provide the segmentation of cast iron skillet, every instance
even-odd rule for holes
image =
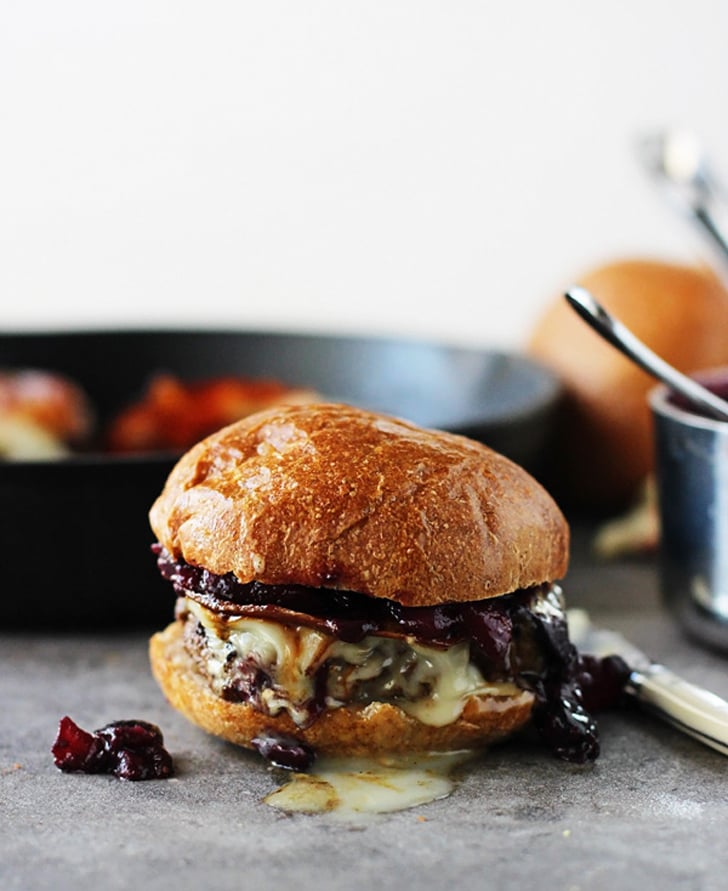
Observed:
[[[166,371],[189,379],[234,374],[275,378],[292,385],[311,387],[330,399],[391,413],[428,426],[462,432],[487,443],[536,473],[548,443],[550,425],[560,389],[553,375],[526,358],[499,352],[472,350],[419,341],[259,332],[254,331],[142,331],[0,334],[0,367],[35,367],[67,374],[86,388],[102,423],[141,393],[153,374]],[[165,453],[116,458],[96,452],[54,462],[0,462],[0,558],[2,562],[3,598],[0,626],[61,628],[159,626],[172,618],[174,596],[170,586],[159,578],[150,548],[153,541],[146,514],[178,456]]]

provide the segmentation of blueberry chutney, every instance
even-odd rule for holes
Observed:
[[[156,725],[140,720],[123,720],[110,723],[92,733],[82,729],[70,717],[66,716],[60,720],[57,737],[51,748],[56,766],[64,772],[108,773],[125,780],[136,781],[167,778],[173,775],[173,763],[170,753],[164,748],[162,731]]]

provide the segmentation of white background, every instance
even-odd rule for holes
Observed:
[[[728,4],[719,0],[612,0],[608,3],[427,0],[264,0],[231,2],[0,0],[0,323],[4,329],[155,325],[191,325],[404,334],[472,344],[518,346],[538,311],[586,268],[620,255],[694,259],[700,243],[641,171],[634,145],[642,134],[667,127],[693,127],[718,162],[728,163]]]

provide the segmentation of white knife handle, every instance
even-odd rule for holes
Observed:
[[[643,671],[633,671],[627,689],[643,704],[663,717],[678,728],[723,754],[728,755],[728,702],[714,694],[683,679],[661,665],[655,664]]]

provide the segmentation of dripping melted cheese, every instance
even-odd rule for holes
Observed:
[[[327,708],[337,708],[349,702],[389,701],[416,719],[431,726],[444,726],[458,719],[468,699],[474,696],[515,696],[522,692],[514,683],[486,681],[477,667],[470,660],[468,643],[459,643],[445,649],[426,646],[414,640],[367,635],[359,643],[347,643],[314,629],[301,626],[289,626],[256,618],[220,616],[187,597],[186,608],[206,630],[206,669],[214,690],[220,693],[227,679],[225,668],[231,659],[238,658],[252,661],[269,675],[273,684],[260,692],[262,705],[271,716],[285,710],[300,727],[310,718],[308,704],[313,698],[316,671],[326,662],[329,666],[326,699]]]
[[[449,796],[454,786],[453,772],[475,756],[471,751],[441,753],[424,753],[376,758],[323,758],[318,760],[310,773],[294,773],[284,785],[265,797],[265,804],[290,813],[334,813],[345,818],[351,815],[389,813],[422,805]]]

